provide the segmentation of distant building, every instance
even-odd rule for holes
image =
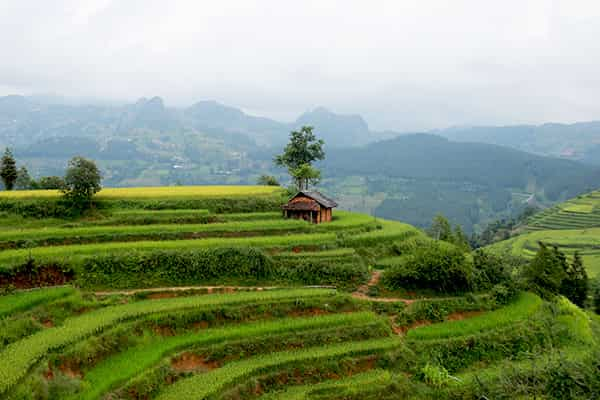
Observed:
[[[288,201],[288,203],[282,206],[283,214],[284,218],[289,218],[302,219],[313,223],[330,222],[332,219],[332,209],[339,204],[316,191],[300,191]]]

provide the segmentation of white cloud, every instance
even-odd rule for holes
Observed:
[[[288,120],[307,108],[323,104],[337,111],[363,114],[375,128],[422,129],[458,124],[568,121],[600,118],[600,104],[597,100],[600,89],[600,5],[597,1],[549,0],[506,0],[498,2],[476,0],[350,1],[226,0],[216,1],[95,0],[4,0],[0,5],[0,94],[15,91],[26,93],[52,92],[67,95],[132,100],[141,96],[163,95],[168,103],[181,105],[208,98]]]

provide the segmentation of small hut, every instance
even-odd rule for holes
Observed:
[[[288,201],[288,203],[282,206],[283,214],[284,218],[289,218],[302,219],[313,223],[330,222],[332,219],[332,209],[339,204],[316,191],[300,191]]]

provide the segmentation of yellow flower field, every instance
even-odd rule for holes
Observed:
[[[250,185],[244,186],[214,186],[205,185],[201,186],[172,186],[150,187],[114,188],[103,188],[97,195],[97,199],[139,199],[162,198],[189,198],[227,196],[246,196],[267,195],[275,193],[282,189],[274,186],[254,186]],[[57,190],[26,190],[24,191],[4,191],[0,192],[0,199],[5,198],[50,198],[60,196],[61,192]]]

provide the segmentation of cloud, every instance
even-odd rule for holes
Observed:
[[[0,93],[49,93],[130,101],[138,97],[160,95],[171,105],[185,105],[200,99],[212,99],[279,118],[290,119],[306,109],[322,104],[341,112],[364,114],[374,128],[406,130],[425,129],[471,123],[505,124],[525,122],[570,121],[600,118],[600,104],[597,100],[600,89],[600,3],[593,1],[538,1],[508,0],[493,2],[471,0],[435,1],[337,1],[239,0],[205,1],[107,0],[4,0],[0,5]]]

